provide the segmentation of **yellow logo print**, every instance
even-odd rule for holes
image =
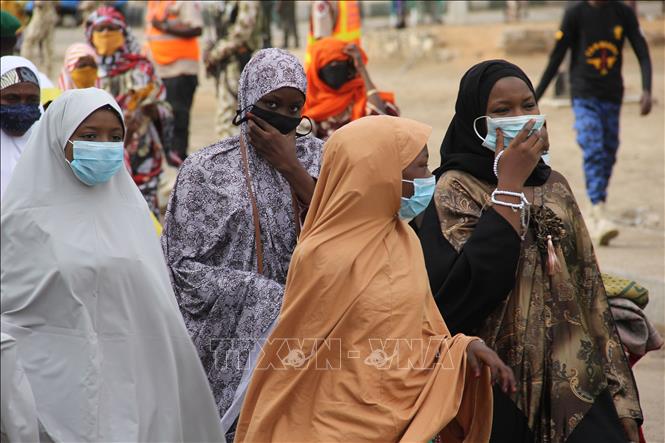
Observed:
[[[558,30],[555,34],[555,39],[558,41],[562,39],[563,37],[563,32],[560,30]]]
[[[615,64],[618,58],[619,52],[618,48],[613,43],[603,40],[591,44],[585,51],[585,54],[587,63],[593,66],[604,76],[609,72]]]
[[[623,27],[618,25],[613,28],[615,40],[621,40],[621,39],[623,31]]]

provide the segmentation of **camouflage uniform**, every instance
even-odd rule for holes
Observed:
[[[52,78],[53,72],[54,37],[55,29],[58,19],[58,15],[55,8],[55,2],[40,0],[36,0],[34,4],[32,17],[30,20],[23,33],[23,42],[21,46],[21,56],[32,61],[50,78]]]
[[[238,128],[231,124],[237,109],[237,92],[241,69],[251,56],[252,52],[261,47],[259,23],[259,7],[258,2],[250,1],[227,1],[208,4],[207,49],[204,58],[210,66],[207,73],[217,79],[217,97],[218,103],[215,124],[217,135],[221,138],[229,137],[238,133]]]

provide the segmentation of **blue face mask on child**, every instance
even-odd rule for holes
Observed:
[[[414,194],[409,198],[401,197],[401,204],[399,212],[399,217],[404,220],[408,220],[414,218],[426,209],[430,202],[434,193],[436,184],[436,179],[434,175],[427,178],[417,178],[412,181],[408,180],[403,180],[401,181],[412,183],[414,187]]]
[[[72,141],[68,141],[73,144],[73,160],[70,165],[77,178],[86,185],[93,186],[109,181],[123,165],[124,159],[124,146],[123,142],[99,142],[78,140]]]
[[[481,116],[475,119],[473,123],[474,130],[477,136],[483,141],[482,145],[492,151],[496,151],[496,129],[501,128],[504,138],[504,147],[507,147],[523,128],[530,120],[535,120],[534,126],[530,132],[530,134],[541,129],[545,122],[545,115],[540,114],[538,115],[525,115],[510,117],[492,118],[488,116]],[[487,134],[484,139],[478,132],[476,128],[476,124],[478,120],[484,118],[487,120]]]

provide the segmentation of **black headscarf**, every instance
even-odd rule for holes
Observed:
[[[491,89],[498,80],[505,77],[517,77],[524,81],[535,96],[533,85],[525,73],[517,66],[504,60],[489,60],[477,64],[468,70],[462,78],[455,107],[455,114],[449,126],[440,148],[441,158],[441,165],[434,173],[438,179],[446,170],[459,170],[467,172],[482,180],[494,184],[498,182],[493,173],[494,152],[482,146],[482,142],[474,132],[473,123],[476,118],[486,115],[487,103]],[[526,186],[539,186],[545,183],[550,174],[551,170],[541,159],[534,170],[525,183]],[[486,125],[479,124],[477,128],[481,136],[486,136]]]

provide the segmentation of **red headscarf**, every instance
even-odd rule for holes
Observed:
[[[352,103],[352,121],[366,115],[367,93],[363,79],[359,75],[346,83],[336,90],[332,88],[322,81],[318,74],[319,69],[331,62],[348,60],[349,56],[342,51],[349,43],[332,37],[328,37],[316,41],[311,47],[312,58],[307,70],[307,88],[306,101],[303,114],[315,121],[321,121],[341,113]],[[381,100],[394,102],[394,95],[390,93],[380,93]],[[368,59],[364,51],[359,48],[364,63],[366,64]]]

